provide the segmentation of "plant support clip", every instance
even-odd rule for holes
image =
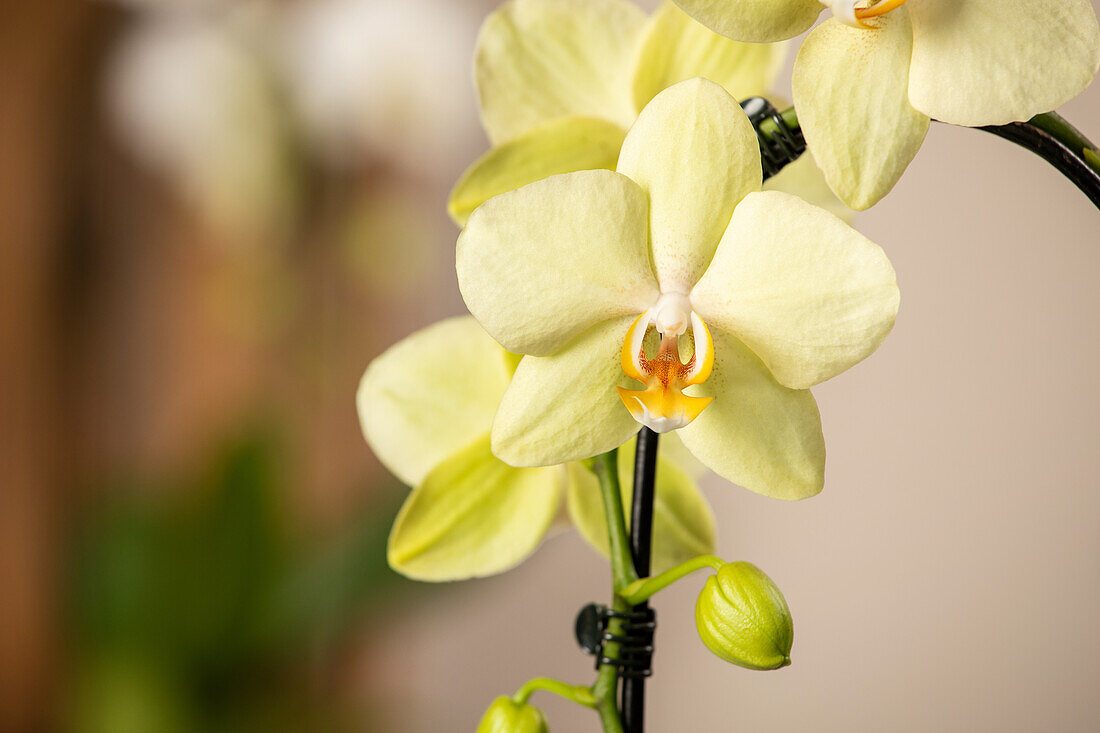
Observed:
[[[656,626],[655,612],[651,609],[641,611],[619,612],[595,603],[590,603],[582,608],[576,617],[575,632],[577,641],[587,654],[596,656],[596,667],[606,664],[618,666],[622,678],[644,678],[652,675],[651,665],[653,650],[653,639]],[[616,634],[607,630],[610,619],[622,620],[621,633]],[[620,644],[614,659],[603,651],[607,642]]]

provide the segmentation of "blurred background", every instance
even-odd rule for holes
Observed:
[[[469,70],[475,35],[493,0],[132,0],[5,2],[0,71],[0,468],[0,730],[147,733],[186,731],[471,731],[490,700],[541,674],[587,683],[592,666],[572,642],[572,618],[581,604],[607,596],[607,567],[571,532],[552,539],[518,570],[487,580],[436,587],[402,581],[384,566],[385,536],[406,491],[378,465],[360,436],[354,405],[355,384],[369,360],[408,332],[463,310],[453,272],[454,229],[443,209],[450,185],[484,147]],[[704,486],[718,516],[720,555],[760,564],[785,590],[797,628],[793,667],[766,675],[730,667],[711,656],[695,637],[691,608],[701,583],[684,582],[656,600],[661,626],[649,699],[651,730],[1088,731],[1100,730],[1100,630],[1094,622],[1100,595],[1100,408],[1095,380],[1100,330],[1100,215],[1076,189],[1031,154],[979,132],[936,126],[898,189],[855,224],[889,251],[902,284],[903,306],[895,332],[875,357],[818,390],[830,455],[825,493],[796,505],[773,502],[711,478]],[[1087,134],[1100,138],[1100,89],[1092,88],[1062,111]],[[555,731],[597,731],[591,714],[540,696]]]

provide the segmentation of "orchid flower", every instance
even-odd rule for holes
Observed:
[[[397,516],[389,541],[388,556],[392,568],[410,577],[430,581],[456,580],[499,573],[520,563],[535,550],[560,514],[563,493],[569,516],[588,542],[607,555],[607,532],[596,477],[583,463],[534,468],[513,468],[493,456],[489,448],[489,429],[518,359],[495,343],[471,317],[447,319],[407,337],[373,361],[364,373],[356,400],[364,435],[382,462],[402,481],[415,487]],[[715,530],[712,511],[693,481],[694,462],[679,445],[667,443],[658,459],[653,560],[656,572],[713,551]],[[632,449],[620,452],[620,473],[625,500],[629,500]]]
[[[891,190],[920,148],[932,118],[960,126],[998,125],[1025,120],[1056,108],[1085,90],[1100,66],[1100,28],[1089,0],[883,0],[874,3],[850,0],[676,0],[681,7],[715,31],[742,41],[772,41],[790,37],[810,28],[825,3],[836,16],[810,32],[796,59],[793,81],[794,100],[802,130],[833,191],[850,207],[862,211],[877,202]]]
[[[808,388],[847,369],[873,352],[891,329],[900,299],[893,270],[883,251],[832,214],[784,192],[760,192],[762,174],[756,134],[741,107],[721,86],[700,78],[676,84],[653,97],[625,138],[616,171],[594,170],[556,175],[488,200],[472,214],[457,244],[459,286],[471,314],[509,351],[524,354],[496,414],[491,431],[491,452],[513,466],[539,466],[583,459],[622,445],[643,423],[658,431],[678,429],[682,442],[699,461],[734,483],[769,496],[797,500],[817,493],[823,486],[824,447],[817,406]]]
[[[472,210],[489,198],[554,174],[590,169],[614,169],[624,137],[640,111],[658,92],[677,82],[698,76],[713,80],[739,99],[766,95],[780,73],[787,51],[786,44],[750,44],[733,41],[707,30],[668,0],[649,18],[628,0],[510,0],[485,19],[477,43],[475,69],[482,119],[493,148],[466,171],[453,190],[448,207],[454,221],[463,226]],[[829,190],[821,173],[810,157],[804,156],[767,182],[765,189],[792,192],[842,215],[852,215]]]

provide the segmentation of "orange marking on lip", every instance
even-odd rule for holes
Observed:
[[[635,419],[659,432],[664,432],[685,426],[697,417],[713,398],[709,397],[702,398],[685,395],[682,390],[690,385],[702,383],[709,376],[713,362],[713,345],[705,325],[697,317],[693,319],[692,337],[694,347],[692,357],[685,363],[681,361],[677,335],[663,335],[656,354],[651,358],[647,357],[642,344],[645,333],[637,329],[648,329],[648,321],[645,314],[633,323],[625,338],[621,356],[624,373],[646,385],[644,390],[632,390],[617,386],[622,401]],[[700,329],[702,338],[698,340],[696,334]],[[699,357],[703,361],[697,368]]]

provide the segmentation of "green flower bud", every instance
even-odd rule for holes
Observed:
[[[476,733],[548,733],[548,727],[544,717],[540,710],[530,705],[518,703],[505,695],[497,698],[487,710],[477,729]]]
[[[698,599],[696,607],[696,623],[702,641],[714,654],[731,663],[751,669],[762,670],[778,669],[790,664],[790,652],[793,642],[793,626],[791,616],[783,595],[771,579],[757,567],[747,562],[726,563],[707,582]]]

